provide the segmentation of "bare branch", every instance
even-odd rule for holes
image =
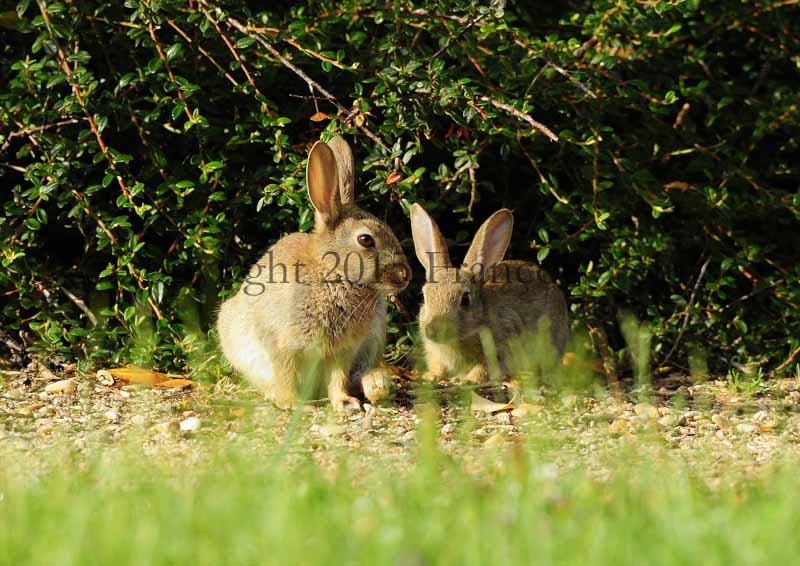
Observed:
[[[18,131],[10,133],[6,140],[0,148],[0,153],[5,152],[9,146],[13,138],[25,136],[47,130],[73,124],[79,123],[81,121],[76,118],[72,118],[49,124],[33,127],[28,127]]]
[[[62,292],[85,314],[93,326],[96,326],[98,321],[96,317],[83,300],[78,297],[64,287],[61,287]]]
[[[254,80],[243,61],[241,59],[233,44],[219,26],[218,22],[202,7],[201,10],[207,19],[213,26],[235,59],[239,64],[249,83],[252,86],[256,93],[261,94],[261,92],[256,85]],[[266,108],[268,115],[270,109]]]
[[[554,142],[559,140],[558,136],[554,133],[545,125],[510,105],[496,100],[487,96],[480,96],[479,100],[486,102],[497,108],[502,110],[530,124],[533,128],[546,136]]]
[[[770,374],[770,378],[774,378],[790,364],[800,353],[800,346],[798,346],[789,356],[786,360],[773,370]]]
[[[674,344],[663,360],[660,365],[666,365],[678,347],[689,322],[691,316],[694,303],[700,284],[705,274],[711,258],[710,255],[704,262],[701,267],[687,305],[685,317],[678,335]]]
[[[178,98],[183,104],[183,109],[188,119],[192,122],[192,114],[180,88],[176,82],[172,70],[157,38],[152,21],[153,20],[148,20],[147,27],[150,36],[156,47],[157,53],[167,72],[170,81],[174,87]]]
[[[203,47],[195,43],[172,19],[167,19],[167,23],[188,43],[195,46],[198,50],[206,59],[210,61],[215,68],[226,77],[227,80],[231,82],[234,86],[239,87],[238,81],[225,70]]]

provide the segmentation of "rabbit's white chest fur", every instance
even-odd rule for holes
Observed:
[[[372,321],[375,317],[379,306],[382,300],[376,291],[370,288],[336,283],[315,283],[297,290],[300,297],[296,297],[298,307],[294,321],[299,335],[303,336],[308,347],[321,349],[325,354],[348,347],[357,348],[370,333]]]

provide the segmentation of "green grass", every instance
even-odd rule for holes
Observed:
[[[664,449],[624,442],[618,451],[596,456],[611,472],[605,479],[594,478],[582,466],[557,474],[545,448],[534,442],[478,451],[478,462],[465,462],[459,455],[441,453],[425,426],[421,426],[419,446],[412,454],[408,472],[390,472],[378,460],[365,467],[360,451],[339,453],[335,464],[320,468],[309,455],[275,452],[266,455],[232,448],[217,438],[197,439],[195,447],[210,458],[168,460],[145,456],[135,445],[111,447],[87,461],[65,449],[46,456],[42,474],[22,473],[27,462],[4,455],[0,472],[0,563],[49,565],[96,564],[120,565],[329,564],[704,564],[709,565],[793,563],[800,551],[800,504],[796,503],[800,480],[792,470],[778,467],[753,480],[745,480],[734,471],[712,487]]]

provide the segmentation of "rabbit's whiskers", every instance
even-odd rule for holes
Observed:
[[[360,316],[353,321],[356,322],[361,321],[367,317],[371,318],[371,313],[377,303],[378,294],[370,290],[364,289],[368,291],[364,295],[354,307],[348,311],[343,309],[332,325],[333,331],[333,336],[338,336],[342,334],[353,317],[359,311],[361,311]],[[369,301],[372,303],[367,308],[363,308]],[[348,292],[345,291],[345,298]]]

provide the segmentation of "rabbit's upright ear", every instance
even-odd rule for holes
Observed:
[[[338,175],[338,181],[341,204],[346,207],[354,204],[355,181],[354,162],[353,154],[349,145],[342,137],[337,135],[327,142],[328,147],[333,151],[336,160]]]
[[[420,262],[425,268],[428,280],[432,280],[431,276],[435,269],[450,268],[451,264],[446,242],[434,221],[420,205],[415,203],[410,207],[410,214],[413,240],[417,257]]]
[[[501,209],[488,218],[478,230],[468,250],[463,263],[464,268],[472,269],[476,264],[484,271],[502,260],[509,245],[513,227],[513,215],[509,209]]]
[[[341,211],[341,202],[338,187],[338,178],[336,158],[334,153],[325,143],[318,141],[311,149],[308,160],[306,175],[309,197],[316,211],[315,218],[318,228],[322,226],[333,226],[337,221]]]

